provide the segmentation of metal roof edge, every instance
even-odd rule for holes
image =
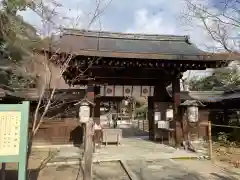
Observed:
[[[126,33],[118,32],[102,31],[98,31],[79,29],[73,29],[65,28],[64,30],[63,28],[62,36],[67,35],[72,35],[90,37],[109,38],[118,39],[122,39],[145,40],[164,41],[168,40],[169,41],[183,41],[187,43],[188,43],[189,37],[190,36],[184,35],[168,35],[152,34],[134,33]]]
[[[191,94],[205,94],[203,95],[210,94],[216,94],[218,95],[221,94],[219,95],[224,94],[224,91],[184,91],[182,92],[187,92]]]

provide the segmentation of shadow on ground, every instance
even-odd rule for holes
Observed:
[[[121,130],[122,128],[122,137],[125,138],[133,137],[144,136],[148,136],[149,134],[149,133],[140,129],[136,127],[126,126],[128,127],[120,127]]]
[[[6,170],[5,173],[5,178],[6,176],[5,180],[18,180],[18,170]],[[35,170],[30,170],[27,174],[28,180],[38,180],[38,176],[39,176],[40,169],[33,169]],[[0,180],[2,180],[1,178],[0,176]]]
[[[84,144],[83,143],[84,130],[83,126],[78,126],[70,132],[70,137],[69,141],[72,142],[75,147],[80,147]]]

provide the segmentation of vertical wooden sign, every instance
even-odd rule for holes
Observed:
[[[28,131],[29,109],[29,102],[24,102],[21,104],[0,104],[0,162],[3,163],[15,162],[19,163],[18,174],[18,180],[26,180],[26,168],[27,154]]]

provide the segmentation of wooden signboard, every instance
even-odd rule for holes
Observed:
[[[21,180],[26,180],[26,159],[27,153],[28,131],[29,108],[29,102],[24,102],[21,104],[0,104],[0,162],[2,163],[15,162],[19,163],[18,175],[18,179]]]

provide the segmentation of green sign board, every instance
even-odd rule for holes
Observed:
[[[21,104],[0,104],[0,162],[3,163],[15,162],[19,163],[18,174],[18,179],[21,180],[26,180],[26,166],[28,135],[28,131],[29,109],[29,102],[24,102]]]

